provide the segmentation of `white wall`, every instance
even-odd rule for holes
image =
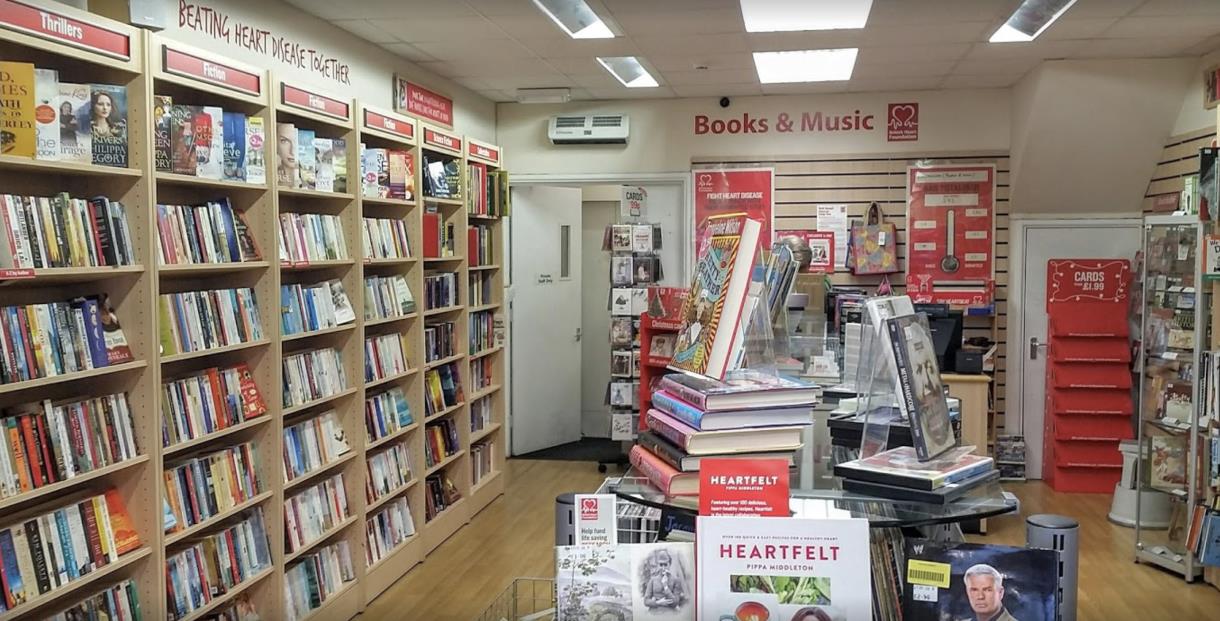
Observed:
[[[436,75],[383,49],[280,0],[159,0],[165,3],[170,24],[163,35],[246,63],[269,68],[277,75],[315,87],[324,93],[356,98],[370,105],[392,110],[393,90],[393,75],[397,72],[422,85],[454,100],[454,125],[458,132],[494,143],[496,119],[494,103],[445,78]],[[300,44],[326,58],[332,58],[348,66],[348,83],[311,69],[303,69],[272,54],[271,43],[277,38]],[[180,27],[180,19],[185,18],[184,6],[210,9],[225,17],[224,21],[208,20],[207,25],[196,28]],[[267,31],[265,50],[248,49],[236,41],[240,25]]]
[[[1200,59],[1192,76],[1171,134],[1176,136],[1201,129],[1214,128],[1217,123],[1217,110],[1204,108],[1203,103],[1204,81],[1204,72],[1207,68],[1220,64],[1220,50]]]

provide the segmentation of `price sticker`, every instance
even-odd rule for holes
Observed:
[[[938,601],[938,589],[932,586],[916,584],[912,584],[912,593],[914,601],[927,602],[934,602]]]
[[[913,559],[908,561],[907,581],[913,585],[922,585],[931,587],[950,588],[950,565],[946,563],[940,563]]]

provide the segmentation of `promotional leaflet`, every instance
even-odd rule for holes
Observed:
[[[625,185],[621,186],[620,209],[620,215],[622,219],[627,220],[643,217],[646,212],[648,194],[645,188],[638,186],[631,186]]]
[[[908,168],[907,274],[906,279],[907,292],[916,303],[941,303],[965,306],[986,306],[992,303],[994,288],[995,165],[948,165]]]
[[[801,240],[809,250],[809,263],[805,273],[833,273],[838,259],[835,248],[837,243],[835,234],[830,231],[787,230],[781,230],[775,232],[775,240],[778,242],[790,237],[795,237]]]
[[[709,216],[737,213],[745,213],[751,219],[758,221],[762,226],[759,239],[770,242],[773,228],[774,168],[735,168],[731,169],[702,169],[692,171],[694,194],[694,230],[701,230],[702,224]]]
[[[791,514],[789,508],[789,461],[785,459],[721,459],[705,458],[700,461],[699,515],[718,516],[760,516],[787,517]]]
[[[862,519],[828,519],[729,517],[700,516],[697,520],[698,621],[765,619],[780,621],[828,618],[837,621],[870,621],[872,612],[869,531],[867,521]]]
[[[848,228],[849,222],[846,205],[816,205],[816,227],[818,231],[833,234],[834,248],[833,256],[834,270],[846,270],[847,251],[849,242]]]
[[[575,545],[617,545],[617,518],[616,497],[612,494],[578,494],[574,496],[575,508]]]

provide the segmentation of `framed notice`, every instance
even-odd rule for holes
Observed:
[[[995,194],[996,174],[994,165],[946,165],[927,167],[909,166],[907,182],[907,293],[916,303],[939,303],[977,307],[991,305],[994,291],[994,266]]]
[[[773,224],[774,168],[730,168],[726,169],[701,169],[692,171],[694,194],[694,230],[698,231],[702,222],[710,216],[732,213],[746,213],[748,218],[761,222],[760,240],[771,240]]]

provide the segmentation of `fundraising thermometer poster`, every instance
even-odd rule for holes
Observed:
[[[994,290],[995,165],[947,165],[908,168],[907,276],[906,281],[907,292],[916,303],[942,303],[964,306],[985,306],[991,304]]]
[[[709,216],[733,213],[746,213],[748,218],[756,220],[762,224],[760,238],[766,245],[770,243],[773,227],[774,168],[733,168],[729,169],[701,169],[692,171],[694,195],[694,223],[696,236],[702,224]]]

